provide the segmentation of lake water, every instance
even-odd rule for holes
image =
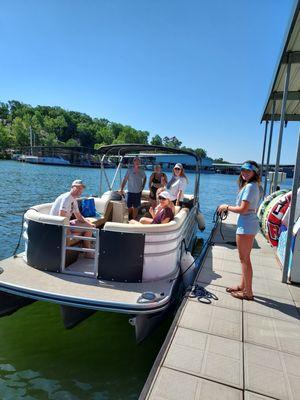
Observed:
[[[77,400],[137,399],[169,327],[171,319],[165,321],[155,334],[140,345],[136,345],[133,327],[129,325],[127,317],[118,314],[99,312],[94,315],[72,330],[65,330],[61,321],[59,306],[49,303],[38,302],[21,310],[11,316],[0,319],[0,400],[32,399]],[[68,190],[70,183],[75,179],[83,179],[86,184],[85,194],[99,194],[99,171],[95,169],[32,165],[10,161],[0,161],[0,185],[2,195],[0,199],[0,231],[1,237],[0,260],[12,255],[20,233],[22,216],[25,210],[31,206],[52,201],[60,194]],[[205,216],[207,228],[204,233],[199,233],[200,237],[207,238],[212,227],[212,216],[219,203],[234,203],[236,194],[236,176],[214,174],[200,176],[200,194],[201,210]],[[189,174],[189,189],[193,192],[194,182],[194,174]],[[291,187],[292,181],[288,179],[283,186]],[[106,170],[110,176],[114,171]]]

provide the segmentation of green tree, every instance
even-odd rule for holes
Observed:
[[[180,147],[182,143],[176,136],[171,137],[167,137],[167,136],[163,138],[163,145],[167,147],[177,148],[181,148]]]
[[[230,164],[228,161],[223,160],[223,158],[216,158],[218,159],[214,159],[213,162],[215,163]]]
[[[153,145],[162,146],[163,144],[162,138],[158,135],[154,135],[156,136],[152,137],[150,144]]]
[[[205,150],[201,148],[197,148],[193,150],[195,151],[194,152],[198,155],[198,157],[202,158],[206,158],[207,157],[207,153],[206,150]]]
[[[7,103],[0,102],[0,121],[7,121],[9,117],[9,107]]]
[[[95,134],[95,137],[97,144],[102,145],[109,145],[113,143],[114,138],[113,134],[109,125],[105,126],[103,126],[98,128]]]
[[[17,117],[13,120],[11,128],[12,134],[15,139],[15,141],[16,145],[21,147],[24,146],[29,146],[30,142],[29,135],[28,127],[26,125],[22,120],[20,117]]]
[[[80,146],[79,142],[75,139],[71,138],[69,139],[65,142],[65,145],[68,147],[75,147]]]
[[[41,131],[41,135],[43,139],[42,140],[44,146],[58,146],[62,144],[57,138],[55,133],[53,132],[48,133],[50,132]]]
[[[0,151],[3,150],[5,150],[9,148],[12,148],[14,144],[12,138],[11,134],[10,136],[9,128],[5,127],[4,125],[0,123]]]
[[[148,143],[148,140],[149,132],[145,131],[138,131],[129,126],[124,126],[122,130],[120,132],[118,136],[113,142],[115,144],[129,143],[146,144]]]

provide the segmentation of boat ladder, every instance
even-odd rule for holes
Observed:
[[[83,232],[88,231],[92,231],[92,236],[88,237],[83,235],[70,233],[70,228],[74,228],[74,226],[63,226],[62,245],[62,254],[61,271],[65,273],[69,273],[75,275],[83,275],[87,276],[87,274],[79,271],[75,271],[67,270],[65,266],[66,258],[66,253],[68,250],[86,254],[89,253],[94,254],[93,261],[94,261],[93,276],[97,278],[98,270],[99,243],[99,229],[95,228],[76,226],[76,231],[81,231]],[[79,240],[85,242],[90,242],[91,247],[87,247],[73,246],[67,245],[67,239]]]

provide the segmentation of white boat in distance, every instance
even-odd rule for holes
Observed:
[[[55,165],[70,165],[70,161],[69,161],[65,159],[61,156],[38,156],[24,155],[22,161],[24,161],[32,164],[36,164]]]
[[[199,218],[199,159],[194,153],[156,146],[142,145],[110,145],[98,149],[101,157],[100,196],[93,199],[99,216],[92,219],[97,228],[90,228],[93,232],[93,236],[87,239],[92,241],[93,246],[89,249],[82,247],[84,236],[70,234],[68,220],[63,217],[49,215],[52,203],[34,205],[24,214],[24,223],[25,253],[0,261],[0,315],[10,314],[35,301],[49,301],[60,305],[65,326],[70,329],[96,311],[101,310],[128,314],[130,323],[135,326],[136,339],[139,342],[148,336],[154,327],[160,322],[177,298],[180,285],[182,286],[181,261],[187,249],[191,250],[195,242]],[[176,155],[182,153],[190,155],[195,161],[196,169],[194,193],[186,194],[181,206],[176,207],[175,219],[166,224],[155,225],[128,224],[128,212],[125,201],[118,192],[113,191],[117,178],[121,178],[122,158],[141,154],[152,154],[158,151],[162,151]],[[109,156],[116,156],[120,159],[113,178],[110,183],[103,165]],[[143,190],[141,211],[148,207],[149,191]],[[81,257],[85,251],[94,253],[94,259]],[[102,185],[105,180],[109,190],[102,194]]]

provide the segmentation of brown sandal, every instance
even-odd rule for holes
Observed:
[[[241,291],[234,291],[236,292],[231,292],[231,296],[232,296],[239,299],[243,300],[252,301],[254,300],[254,296],[252,295],[253,296],[248,296],[245,292]]]
[[[228,287],[226,288],[226,292],[230,293],[235,292],[242,291],[241,287],[237,286],[235,287]]]

